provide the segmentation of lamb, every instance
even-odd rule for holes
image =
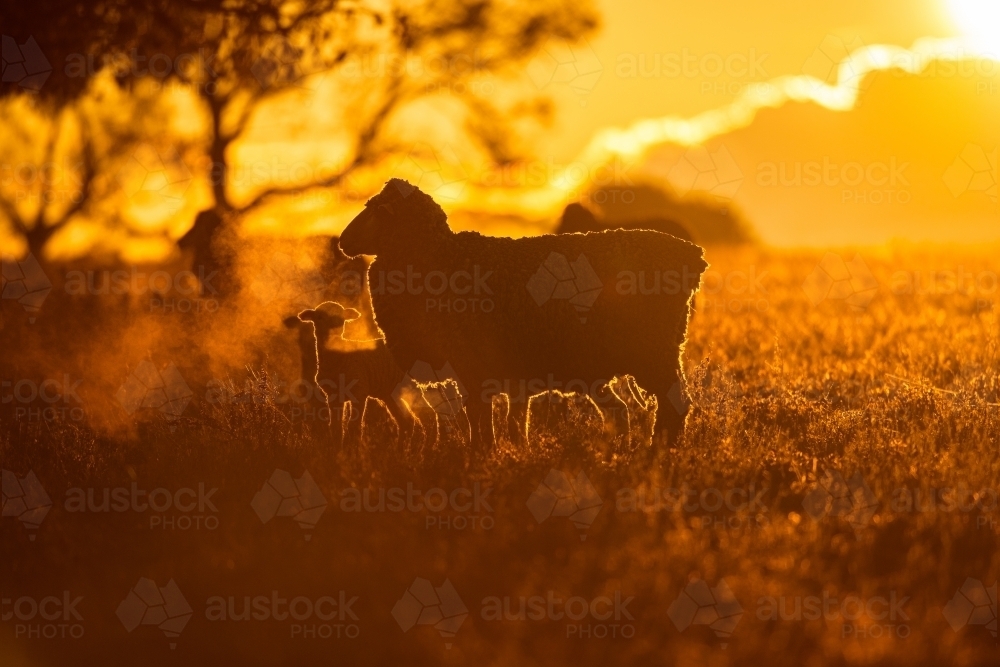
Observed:
[[[583,234],[547,235],[518,239],[487,237],[477,232],[452,232],[444,212],[432,198],[405,181],[392,178],[342,233],[339,246],[348,256],[375,255],[367,273],[375,320],[398,367],[406,369],[421,361],[437,369],[450,365],[466,393],[466,406],[475,439],[491,439],[492,397],[505,392],[513,403],[550,389],[594,395],[615,376],[633,375],[640,386],[660,398],[655,428],[675,440],[683,424],[684,410],[676,410],[667,398],[683,381],[680,359],[693,295],[707,266],[700,246],[656,231],[617,230]]]
[[[596,232],[608,229],[644,229],[665,233],[693,243],[690,233],[683,224],[664,217],[648,217],[617,223],[612,223],[599,220],[591,210],[576,202],[567,205],[556,230],[556,234]]]
[[[394,396],[405,376],[395,363],[382,340],[364,341],[353,341],[344,337],[344,328],[347,323],[360,317],[360,312],[331,301],[297,314],[297,319],[311,330],[306,338],[300,332],[300,344],[304,378],[311,370],[313,386],[320,391],[336,421],[345,403],[352,403],[351,413],[359,416],[368,396],[382,401],[399,424],[406,424],[409,416]]]
[[[299,380],[311,388],[315,383],[318,366],[316,336],[312,324],[301,320],[296,314],[283,319],[283,324],[296,332],[301,361],[301,372]]]

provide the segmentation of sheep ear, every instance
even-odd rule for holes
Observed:
[[[303,321],[301,315],[296,316],[289,316],[283,319],[283,324],[288,328],[295,328]]]
[[[350,308],[346,308],[342,313],[342,317],[344,320],[346,322],[355,320],[361,317],[360,312],[354,309]]]
[[[298,314],[296,319],[303,322],[316,322],[316,311],[311,309],[302,311]],[[285,321],[294,319],[290,317]]]

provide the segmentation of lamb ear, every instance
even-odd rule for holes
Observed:
[[[296,319],[303,322],[316,322],[316,311],[312,309],[308,309],[303,311],[298,314]],[[291,317],[286,319],[286,322],[292,319]],[[287,326],[291,326],[290,324]]]
[[[345,322],[353,321],[361,317],[360,312],[352,308],[345,308],[342,314],[342,317]]]

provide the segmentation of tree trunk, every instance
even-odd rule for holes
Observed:
[[[28,248],[28,252],[36,258],[41,263],[45,261],[44,251],[46,246],[58,227],[55,225],[46,225],[42,219],[40,214],[34,225],[25,234],[25,238]]]
[[[201,211],[197,216],[191,229],[179,239],[178,245],[182,251],[191,255],[191,270],[196,275],[216,275],[212,283],[217,297],[229,296],[235,291],[236,283],[234,272],[233,249],[225,247],[224,234],[228,229],[234,211],[227,198],[226,189],[227,166],[225,153],[231,140],[222,133],[221,118],[226,102],[209,99],[213,126],[213,137],[209,152],[211,160],[210,178],[214,201],[211,208]]]

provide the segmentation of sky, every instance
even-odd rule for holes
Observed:
[[[448,211],[453,228],[516,236],[552,231],[564,206],[598,187],[651,183],[682,199],[699,199],[739,211],[765,243],[777,246],[877,245],[895,241],[971,243],[1000,242],[997,153],[1000,140],[1000,3],[996,0],[703,0],[596,0],[603,24],[585,42],[569,45],[550,41],[534,59],[506,73],[513,90],[552,98],[554,111],[548,125],[524,125],[522,161],[502,168],[473,153],[445,93],[416,103],[395,121],[399,151],[343,186],[277,200],[242,221],[246,233],[294,236],[338,233],[390,176],[407,178],[432,195]],[[126,201],[111,196],[97,215],[128,217],[145,238],[120,241],[126,260],[146,260],[170,254],[199,211],[212,204],[204,158],[195,147],[207,126],[207,115],[191,91],[166,89],[163,122],[149,120],[125,98],[110,105],[131,124],[154,125],[158,128],[107,181]],[[237,204],[297,174],[319,174],[351,161],[351,108],[341,92],[360,81],[341,72],[311,77],[295,90],[261,105],[246,132],[230,149],[230,194]],[[69,256],[110,241],[102,220],[81,220],[53,240],[51,253]],[[0,162],[12,164],[27,158],[0,144]],[[23,152],[37,153],[46,142],[29,133]],[[19,106],[13,110],[22,121],[34,112]],[[25,195],[17,204],[30,209],[33,199]]]
[[[813,102],[789,102],[758,112],[746,126],[709,134],[703,141],[709,160],[722,148],[732,181],[724,199],[743,210],[767,242],[776,245],[872,244],[893,240],[977,242],[1000,239],[1000,217],[996,202],[996,147],[1000,140],[1000,62],[973,58],[967,63],[933,63],[917,75],[889,70],[865,77],[849,110],[831,110]],[[606,128],[628,128],[640,120],[670,116],[681,120],[728,107],[749,91],[760,90],[782,77],[808,75],[832,84],[837,78],[836,62],[859,49],[884,45],[907,49],[924,38],[964,39],[969,52],[1000,53],[1000,3],[969,0],[902,0],[827,2],[781,0],[759,3],[718,0],[697,3],[602,0],[603,30],[589,42],[590,56],[601,63],[600,77],[581,85],[551,83],[546,89],[558,102],[558,122],[539,140],[540,151],[558,163],[573,163]],[[697,166],[697,156],[685,160],[687,147],[666,141],[645,155],[622,158],[630,173],[653,173],[680,194],[698,194],[702,189],[682,167]],[[962,172],[970,162],[974,172],[985,163],[986,175],[974,174],[971,179],[992,178],[993,190],[965,183]],[[800,176],[819,168],[819,183]]]
[[[655,2],[647,0],[602,0],[598,3],[603,19],[602,31],[589,42],[603,67],[602,76],[589,94],[581,95],[551,86],[560,103],[561,124],[552,133],[552,150],[559,159],[569,160],[582,151],[588,139],[605,126],[625,126],[638,119],[669,114],[689,116],[727,104],[747,85],[790,74],[801,74],[806,63],[829,34],[859,44],[890,44],[908,47],[921,36],[952,37],[962,34],[944,0],[850,0],[833,2],[812,0],[770,0],[761,3],[736,0],[708,0],[701,2]],[[693,57],[678,75],[668,71],[661,56],[660,76],[655,76],[655,54]],[[647,76],[630,76],[626,66],[633,57],[637,61],[644,56]],[[714,76],[715,55],[723,60],[723,73]],[[725,72],[725,61],[731,58],[733,76]],[[754,67],[743,67],[753,57]]]

